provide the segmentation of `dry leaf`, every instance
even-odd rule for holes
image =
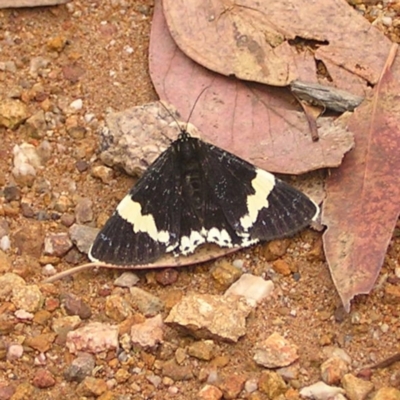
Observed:
[[[323,237],[325,251],[332,277],[346,310],[350,310],[350,302],[356,295],[370,292],[381,269],[388,246],[400,212],[400,158],[399,154],[400,144],[400,59],[398,55],[392,65],[398,45],[394,45],[380,80],[373,93],[355,112],[349,123],[349,127],[355,134],[355,147],[346,157],[339,169],[333,171],[327,182],[327,198],[324,204],[322,221],[328,228]]]
[[[188,117],[195,102],[204,87],[210,86],[197,103],[191,121],[202,133],[203,139],[229,151],[271,172],[298,174],[321,168],[339,166],[343,156],[353,145],[352,135],[346,129],[346,116],[337,119],[324,117],[318,120],[319,141],[313,143],[307,120],[288,90],[280,88],[274,88],[263,85],[243,82],[234,78],[228,78],[210,71],[196,64],[182,53],[175,44],[167,29],[160,2],[156,1],[153,19],[150,43],[150,72],[153,83],[160,98],[174,104],[180,113],[183,120]]]
[[[332,82],[336,87],[360,94],[360,78],[365,82],[376,83],[390,47],[389,40],[343,0],[328,0],[312,2],[305,0],[272,0],[266,1],[244,0],[239,1],[215,0],[163,0],[164,9],[170,31],[175,41],[183,52],[196,62],[209,69],[227,76],[279,86],[287,85],[294,79],[317,82],[315,69],[316,61],[322,61],[329,71],[333,69],[331,76],[340,75],[341,80]],[[295,44],[302,40],[305,44],[299,49]],[[340,73],[336,70],[335,66],[341,69]]]

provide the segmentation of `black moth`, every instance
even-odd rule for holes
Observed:
[[[305,195],[268,172],[262,170],[232,154],[197,138],[191,137],[185,129],[181,129],[179,136],[156,160],[146,171],[129,193],[124,197],[97,236],[89,252],[89,258],[93,261],[124,266],[149,264],[164,254],[172,252],[176,255],[186,255],[192,252],[202,243],[215,243],[220,246],[227,247],[239,246],[244,247],[259,242],[289,236],[301,230],[317,217],[319,210],[317,205]]]

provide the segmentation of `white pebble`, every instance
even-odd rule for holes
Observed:
[[[57,272],[55,267],[51,264],[46,264],[42,269],[42,274],[45,276],[52,276]]]
[[[0,240],[0,249],[5,252],[9,250],[11,246],[10,239],[8,235],[4,235]]]
[[[81,110],[83,106],[83,102],[82,99],[77,99],[70,103],[69,107],[73,110],[77,111]]]
[[[124,50],[127,54],[131,54],[135,51],[134,50],[132,47],[128,46],[124,46]]]
[[[380,327],[380,328],[383,333],[387,333],[389,330],[389,325],[385,323],[383,323]]]
[[[19,344],[13,344],[9,346],[7,353],[7,360],[11,361],[16,360],[21,358],[24,352],[23,346]]]
[[[31,320],[35,317],[34,316],[32,313],[25,311],[27,310],[20,309],[18,310],[16,310],[14,314],[16,317],[17,318],[21,320]]]
[[[385,16],[386,17],[382,17],[382,24],[388,27],[392,26],[393,21],[391,17]]]

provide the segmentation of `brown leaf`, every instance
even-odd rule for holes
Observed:
[[[203,139],[229,151],[271,172],[298,174],[324,167],[339,166],[343,156],[353,145],[352,135],[346,130],[346,116],[336,119],[326,117],[319,119],[319,141],[313,143],[307,120],[288,90],[246,82],[216,74],[196,64],[182,53],[175,44],[168,31],[162,12],[160,1],[156,1],[153,19],[150,43],[150,72],[153,83],[160,98],[174,104],[184,119],[188,117],[196,99],[204,87],[210,86],[197,103],[191,121],[202,133]]]
[[[357,85],[357,76],[371,83],[376,83],[390,47],[390,41],[344,1],[332,0],[318,1],[311,3],[307,0],[273,0],[265,1],[243,0],[239,2],[223,0],[163,0],[166,18],[172,36],[182,51],[192,59],[207,68],[225,75],[278,86],[288,85],[294,79],[305,81],[316,81],[315,62],[320,60],[327,66],[330,62],[349,76],[344,82],[354,75],[356,79],[351,79],[351,86]],[[341,86],[339,82],[333,82],[343,89],[352,90],[349,86]]]
[[[387,248],[400,212],[400,159],[399,155],[400,141],[400,104],[399,100],[400,86],[400,60],[398,56],[392,66],[398,45],[394,45],[380,80],[373,93],[355,112],[349,123],[349,127],[355,134],[355,147],[346,157],[339,169],[333,171],[327,182],[327,198],[324,205],[322,221],[328,228],[323,237],[325,251],[332,277],[346,310],[350,310],[350,302],[356,295],[370,292],[382,266]]]

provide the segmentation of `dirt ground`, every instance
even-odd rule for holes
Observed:
[[[97,354],[92,375],[108,387],[102,392],[79,388],[80,383],[68,381],[63,374],[75,356],[69,353],[62,338],[54,339],[44,352],[30,345],[25,338],[51,333],[53,319],[66,315],[61,299],[70,294],[77,296],[91,309],[90,321],[112,322],[105,312],[106,297],[112,293],[123,293],[125,289],[115,288],[113,282],[120,272],[107,270],[85,272],[49,285],[42,284],[44,264],[53,264],[58,271],[87,261],[75,248],[65,257],[46,257],[29,250],[19,255],[13,244],[14,233],[33,223],[42,232],[67,232],[69,221],[80,198],[90,198],[93,217],[88,225],[97,226],[131,187],[135,180],[117,171],[107,185],[93,175],[90,168],[99,165],[97,128],[108,110],[121,110],[158,99],[149,76],[147,62],[152,3],[144,0],[74,1],[66,6],[8,10],[0,10],[0,96],[2,100],[9,97],[21,99],[31,116],[41,110],[51,114],[50,126],[45,133],[23,126],[15,130],[0,128],[0,225],[11,238],[11,249],[0,257],[0,277],[10,271],[22,276],[28,284],[37,284],[46,299],[31,321],[17,318],[15,305],[10,299],[0,302],[0,399],[82,399],[86,398],[115,399],[194,399],[205,384],[201,371],[217,366],[220,376],[228,377],[240,370],[246,379],[258,379],[264,369],[253,362],[253,348],[256,342],[277,331],[300,349],[296,377],[287,381],[288,392],[277,399],[299,399],[299,389],[321,379],[320,364],[328,358],[323,350],[331,346],[344,349],[351,358],[349,369],[355,376],[361,368],[392,356],[399,351],[400,329],[400,290],[392,290],[400,283],[395,271],[400,259],[400,240],[398,235],[393,238],[376,286],[370,295],[356,298],[350,315],[340,311],[340,303],[323,256],[320,233],[307,230],[291,239],[285,253],[279,257],[289,268],[289,274],[273,268],[268,245],[260,245],[227,257],[228,262],[242,260],[247,271],[273,279],[275,287],[274,295],[251,313],[247,321],[247,334],[236,343],[217,342],[218,351],[209,362],[187,356],[184,363],[195,371],[192,380],[166,379],[160,366],[162,348],[184,349],[196,340],[168,327],[161,347],[153,350],[141,350],[135,355],[136,365],[126,365],[113,351]],[[224,293],[217,281],[209,277],[213,262],[201,266],[180,269],[176,281],[168,286],[158,284],[153,271],[138,271],[139,286],[163,299],[173,298],[175,292]],[[46,139],[52,147],[45,169],[40,169],[32,187],[19,185],[16,194],[4,190],[15,182],[12,176],[13,146],[25,142],[38,145]],[[397,363],[371,371],[365,378],[373,383],[375,391],[384,386],[400,388],[400,369]],[[390,2],[378,3],[368,1],[366,5],[358,1],[356,6],[371,22],[390,11]],[[399,42],[400,18],[376,23],[393,40]],[[48,387],[38,387],[37,370],[46,369],[55,381]],[[252,392],[244,389],[235,398],[268,399],[268,395],[259,389]],[[24,354],[16,359],[9,359],[8,348],[13,343],[22,344]],[[122,382],[111,382],[114,373],[122,369],[130,372],[130,376]],[[70,103],[82,99],[82,108],[71,114],[68,110]],[[161,384],[155,385],[146,379],[147,375],[161,376]],[[61,193],[66,199],[65,209],[58,202]],[[141,368],[142,374],[134,374],[131,369]],[[40,366],[38,360],[45,353],[45,360]],[[169,315],[167,306],[161,315]],[[28,242],[35,239],[29,236],[24,239]],[[45,310],[46,318],[40,318]]]

